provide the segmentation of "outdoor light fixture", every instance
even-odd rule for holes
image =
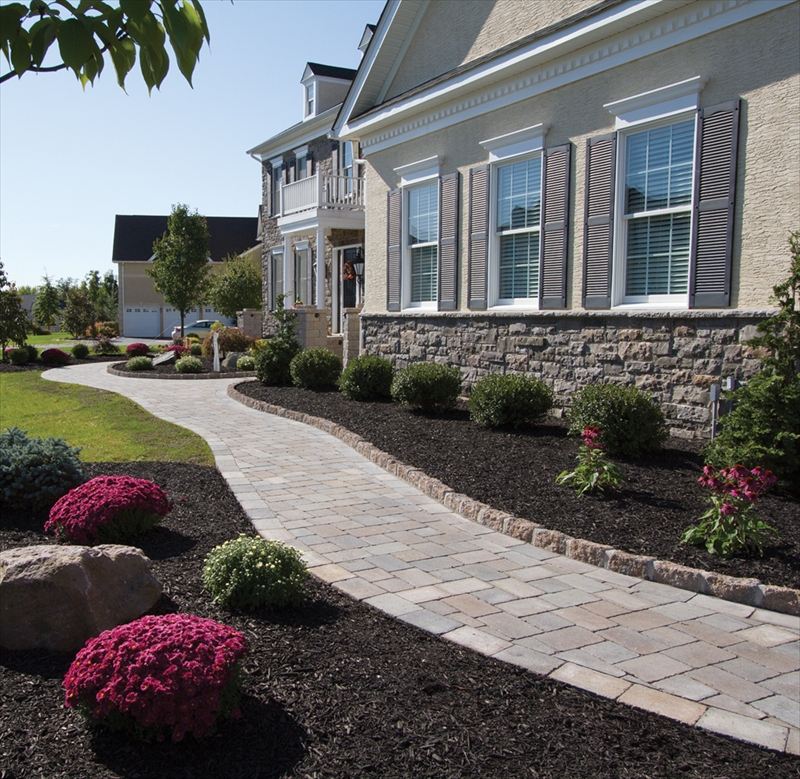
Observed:
[[[352,263],[353,269],[360,287],[363,288],[364,278],[364,271],[365,261],[363,249],[364,248],[360,247],[356,249],[356,256]]]

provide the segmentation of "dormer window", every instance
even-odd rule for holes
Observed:
[[[305,86],[305,117],[310,117],[315,115],[315,89],[316,85],[314,81]]]

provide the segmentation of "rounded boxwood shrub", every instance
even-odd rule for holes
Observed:
[[[62,350],[57,348],[51,348],[43,351],[41,355],[41,359],[44,363],[52,365],[65,365],[69,363],[71,359],[70,355]]]
[[[489,427],[512,426],[516,428],[535,425],[553,405],[554,398],[553,391],[545,382],[537,378],[519,374],[488,375],[476,383],[469,397],[470,418],[477,423]]]
[[[569,434],[580,435],[589,426],[599,427],[603,444],[608,454],[632,457],[638,457],[647,452],[659,451],[668,435],[663,412],[649,395],[635,387],[610,384],[592,384],[585,387],[577,393],[567,414],[570,423]]]
[[[202,346],[199,342],[193,341],[189,346],[190,355],[199,357],[203,354]]]
[[[125,351],[128,357],[134,357],[147,356],[150,350],[148,345],[140,342],[128,344]]]
[[[249,355],[241,356],[237,361],[237,370],[242,371],[255,371],[255,360],[253,356]]]
[[[299,352],[292,360],[290,364],[290,372],[293,384],[299,388],[314,389],[329,386],[335,386],[341,373],[342,365],[341,360],[335,353],[323,348],[310,348]]]
[[[75,345],[72,349],[72,356],[76,359],[87,359],[90,353],[89,347],[86,344],[80,343]]]
[[[240,631],[215,621],[187,614],[168,614],[143,617],[92,637],[78,653],[63,681],[67,707],[76,709],[89,721],[148,741],[168,738],[179,743],[187,734],[199,739],[211,735],[217,722],[222,719],[239,717],[239,665],[249,649],[246,637]]]
[[[291,363],[295,356],[300,352],[302,347],[294,340],[276,337],[267,340],[266,345],[255,356],[255,366],[256,376],[264,385],[284,385],[293,383],[290,368]]]
[[[28,364],[29,360],[29,355],[27,349],[23,347],[18,347],[6,351],[7,358],[8,358],[12,365],[20,366]]]
[[[361,401],[390,396],[392,383],[395,373],[394,365],[388,360],[377,355],[363,355],[350,360],[345,367],[339,381],[340,391],[346,396],[352,399]]]
[[[134,356],[126,362],[126,369],[130,371],[138,371],[153,370],[153,365],[152,360],[146,356]]]
[[[236,540],[230,540],[215,548],[207,556],[203,570],[204,585],[211,594],[215,602],[228,609],[254,610],[261,608],[276,609],[301,605],[304,600],[303,586],[308,574],[299,551],[278,541],[246,536],[242,534]]]
[[[203,368],[203,363],[199,358],[188,355],[180,358],[175,364],[175,369],[178,373],[189,374],[194,374],[202,372]]]
[[[92,545],[96,543],[117,543],[142,534],[156,526],[173,509],[165,491],[153,482],[125,475],[117,476],[99,476],[74,488],[56,502],[50,511],[44,530],[54,533],[57,539],[84,545]]]
[[[462,378],[459,369],[454,366],[449,367],[435,363],[422,362],[410,365],[395,376],[391,389],[391,397],[395,402],[425,412],[442,413],[454,409],[462,386]]]
[[[34,345],[30,344],[26,344],[25,347],[28,353],[29,361],[34,362],[38,357],[38,350]]]
[[[27,433],[15,426],[0,434],[0,503],[13,508],[29,506],[36,508],[51,505],[59,498],[84,480],[83,467],[78,456],[81,449],[70,447],[62,438],[28,438]]]

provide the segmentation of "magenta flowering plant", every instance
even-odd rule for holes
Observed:
[[[99,476],[71,490],[54,504],[45,525],[45,530],[54,533],[57,539],[79,544],[91,545],[99,541],[104,542],[123,540],[149,530],[161,521],[171,510],[172,506],[165,491],[153,482],[123,475],[119,476]]]
[[[187,734],[199,739],[210,735],[219,719],[241,717],[238,707],[240,662],[250,649],[242,632],[213,620],[186,614],[170,614],[155,616],[147,616],[105,632],[89,640],[76,656],[63,681],[67,708],[75,708],[90,721],[117,730],[128,730],[143,740],[164,740],[181,741]]]
[[[67,365],[71,360],[71,356],[66,352],[57,348],[51,348],[43,351],[40,356],[41,359],[44,363],[58,365]]]
[[[563,471],[556,479],[556,484],[567,484],[573,487],[579,495],[599,493],[617,488],[623,477],[617,466],[606,459],[606,455],[601,439],[601,432],[598,426],[587,426],[582,432],[582,445],[577,456],[578,464],[573,472]]]
[[[141,356],[147,356],[150,350],[147,344],[139,342],[129,344],[126,348],[126,355],[130,357]]]
[[[777,531],[754,514],[754,506],[762,495],[776,483],[777,477],[770,471],[757,466],[751,469],[738,464],[717,471],[713,466],[706,465],[698,482],[712,491],[709,500],[711,505],[701,518],[698,525],[686,528],[681,537],[681,543],[705,545],[709,553],[726,557],[742,552],[763,554],[763,536],[768,533],[777,537]]]
[[[178,358],[180,358],[191,353],[191,347],[180,344],[175,344],[166,348],[163,352],[175,352]]]

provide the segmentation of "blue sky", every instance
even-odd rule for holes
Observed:
[[[0,256],[9,279],[19,285],[37,285],[46,272],[51,279],[84,277],[90,270],[110,270],[115,214],[168,214],[174,203],[185,203],[207,216],[256,216],[260,198],[260,166],[244,152],[302,118],[302,90],[299,82],[307,60],[354,69],[361,59],[357,47],[366,23],[377,23],[384,0],[235,0],[203,0],[211,34],[211,49],[204,48],[190,88],[173,62],[163,86],[149,97],[136,65],[126,81],[127,94],[118,87],[110,61],[94,86],[84,90],[71,72],[23,76],[0,85]]]

